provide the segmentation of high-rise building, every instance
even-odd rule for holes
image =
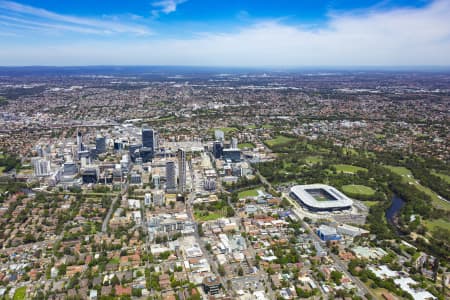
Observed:
[[[219,141],[215,141],[213,145],[213,154],[216,159],[220,158],[223,154],[223,147],[221,142]]]
[[[152,180],[154,185],[156,189],[159,189],[160,187],[160,176],[158,175],[154,175],[153,177],[152,175]]]
[[[82,140],[82,134],[79,130],[77,133],[77,152],[80,152],[84,150],[84,148]]]
[[[50,163],[48,160],[40,158],[35,158],[34,160],[33,158],[33,163],[35,174],[35,176],[40,177],[49,176],[51,172]]]
[[[156,133],[153,129],[147,128],[142,128],[142,148],[140,151],[141,157],[143,161],[144,162],[148,162],[152,160],[154,156],[156,147],[157,147],[156,142]]]
[[[221,141],[225,140],[224,139],[224,132],[221,130],[215,130],[215,139]]]
[[[237,149],[238,147],[238,139],[234,137],[231,139],[231,148],[233,149]]]
[[[141,145],[139,144],[132,144],[130,145],[129,146],[129,154],[132,162],[135,162],[137,158],[141,156],[140,149],[141,149]]]
[[[152,203],[152,194],[150,193],[145,193],[144,198],[144,202],[145,206],[150,206]]]
[[[143,163],[149,162],[153,159],[154,155],[154,153],[151,148],[141,148],[139,152],[141,158]]]
[[[175,167],[175,163],[172,161],[168,161],[166,164],[166,190],[175,190],[176,188],[176,180]]]
[[[98,135],[96,138],[96,150],[97,154],[105,153],[106,151],[106,138],[103,136]]]
[[[153,129],[147,128],[142,128],[142,146],[145,148],[150,148],[154,153],[155,147],[155,133]]]
[[[241,157],[241,153],[239,149],[224,149],[223,152],[223,159],[225,160],[229,160],[233,162],[240,162],[241,160],[240,155]]]
[[[63,164],[63,175],[66,176],[72,176],[78,173],[78,169],[76,165],[73,161],[68,161]]]
[[[186,153],[184,149],[180,148],[179,147],[177,155],[178,161],[179,181],[179,189],[181,193],[185,192],[186,188]]]

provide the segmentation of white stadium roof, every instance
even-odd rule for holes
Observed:
[[[311,184],[309,185],[296,185],[291,188],[291,193],[295,195],[298,199],[306,205],[310,207],[316,208],[321,210],[345,208],[351,206],[353,203],[353,201],[342,193],[333,187],[323,184]],[[323,201],[319,201],[314,198],[307,190],[311,189],[321,189],[323,190],[335,198],[337,200]]]

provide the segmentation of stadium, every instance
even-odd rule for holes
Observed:
[[[315,212],[326,211],[338,211],[350,209],[353,203],[353,201],[333,187],[327,185],[321,184],[313,184],[309,185],[297,185],[292,187],[290,191],[290,196],[298,202],[304,207],[311,211],[317,211]]]

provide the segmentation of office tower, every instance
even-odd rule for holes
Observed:
[[[153,159],[154,155],[154,152],[150,149],[152,148],[141,148],[139,152],[141,158],[143,163],[149,162]]]
[[[96,138],[96,150],[97,154],[105,153],[106,151],[106,138],[102,136],[98,135]]]
[[[81,169],[81,173],[82,181],[84,184],[97,183],[99,178],[99,169],[95,167],[87,167],[89,168],[85,168]]]
[[[154,153],[155,147],[155,131],[154,133],[153,129],[147,128],[142,128],[142,147],[146,148],[150,148]]]
[[[154,191],[152,196],[153,200],[153,204],[156,206],[162,206],[164,204],[165,200],[165,196],[163,191],[161,190],[158,190]]]
[[[215,141],[213,145],[213,153],[214,157],[218,159],[219,158],[223,155],[223,147],[221,142],[219,141]]]
[[[82,138],[82,134],[79,130],[77,133],[77,151],[80,152],[84,150],[83,148],[85,147],[83,147]]]
[[[34,158],[33,160],[33,164],[35,173],[35,176],[40,177],[42,177],[50,175],[51,171],[50,165],[50,161],[49,161],[45,159],[38,158]]]
[[[184,149],[180,148],[178,151],[177,156],[178,160],[179,180],[179,189],[181,193],[185,192],[186,188],[186,153]]]
[[[158,175],[154,175],[153,177],[152,175],[152,180],[154,185],[156,189],[160,189],[160,176]]]
[[[215,139],[221,141],[225,140],[224,139],[224,132],[221,130],[215,130]]]
[[[63,164],[63,175],[66,176],[72,176],[78,173],[78,169],[76,165],[73,161],[68,161]]]
[[[135,162],[138,157],[141,157],[141,155],[140,151],[141,145],[137,144],[132,144],[130,145],[129,146],[129,154],[132,162]]]
[[[150,206],[152,203],[152,194],[150,193],[145,193],[144,198],[144,202],[145,206]]]
[[[172,161],[168,161],[166,164],[166,190],[175,190],[176,188],[176,180],[175,167],[175,163]]]
[[[238,139],[234,137],[231,139],[231,148],[233,149],[237,149],[238,147]]]
[[[216,188],[216,181],[214,179],[210,179],[208,178],[204,180],[203,185],[204,189],[208,191],[214,191]]]
[[[142,184],[142,178],[141,174],[133,172],[132,174],[131,172],[130,179],[130,183],[133,184]]]
[[[223,159],[225,160],[229,160],[232,162],[240,162],[241,160],[240,156],[241,154],[240,150],[238,149],[224,149],[223,152]]]

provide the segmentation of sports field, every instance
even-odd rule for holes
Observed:
[[[254,189],[253,189],[242,191],[238,193],[238,199],[249,197],[254,197],[258,196],[258,190],[261,190],[261,188],[256,188]]]
[[[273,139],[267,140],[265,142],[269,147],[273,147],[285,144],[291,142],[295,140],[294,138],[286,137],[287,136],[282,136],[280,135]]]
[[[370,196],[374,194],[375,192],[372,188],[367,186],[361,185],[352,184],[350,185],[346,185],[342,186],[342,191],[351,195],[358,196],[356,195]]]
[[[360,167],[346,164],[336,164],[332,166],[334,166],[337,172],[339,172],[353,174],[357,173],[359,171],[367,172],[368,170],[365,168]]]

